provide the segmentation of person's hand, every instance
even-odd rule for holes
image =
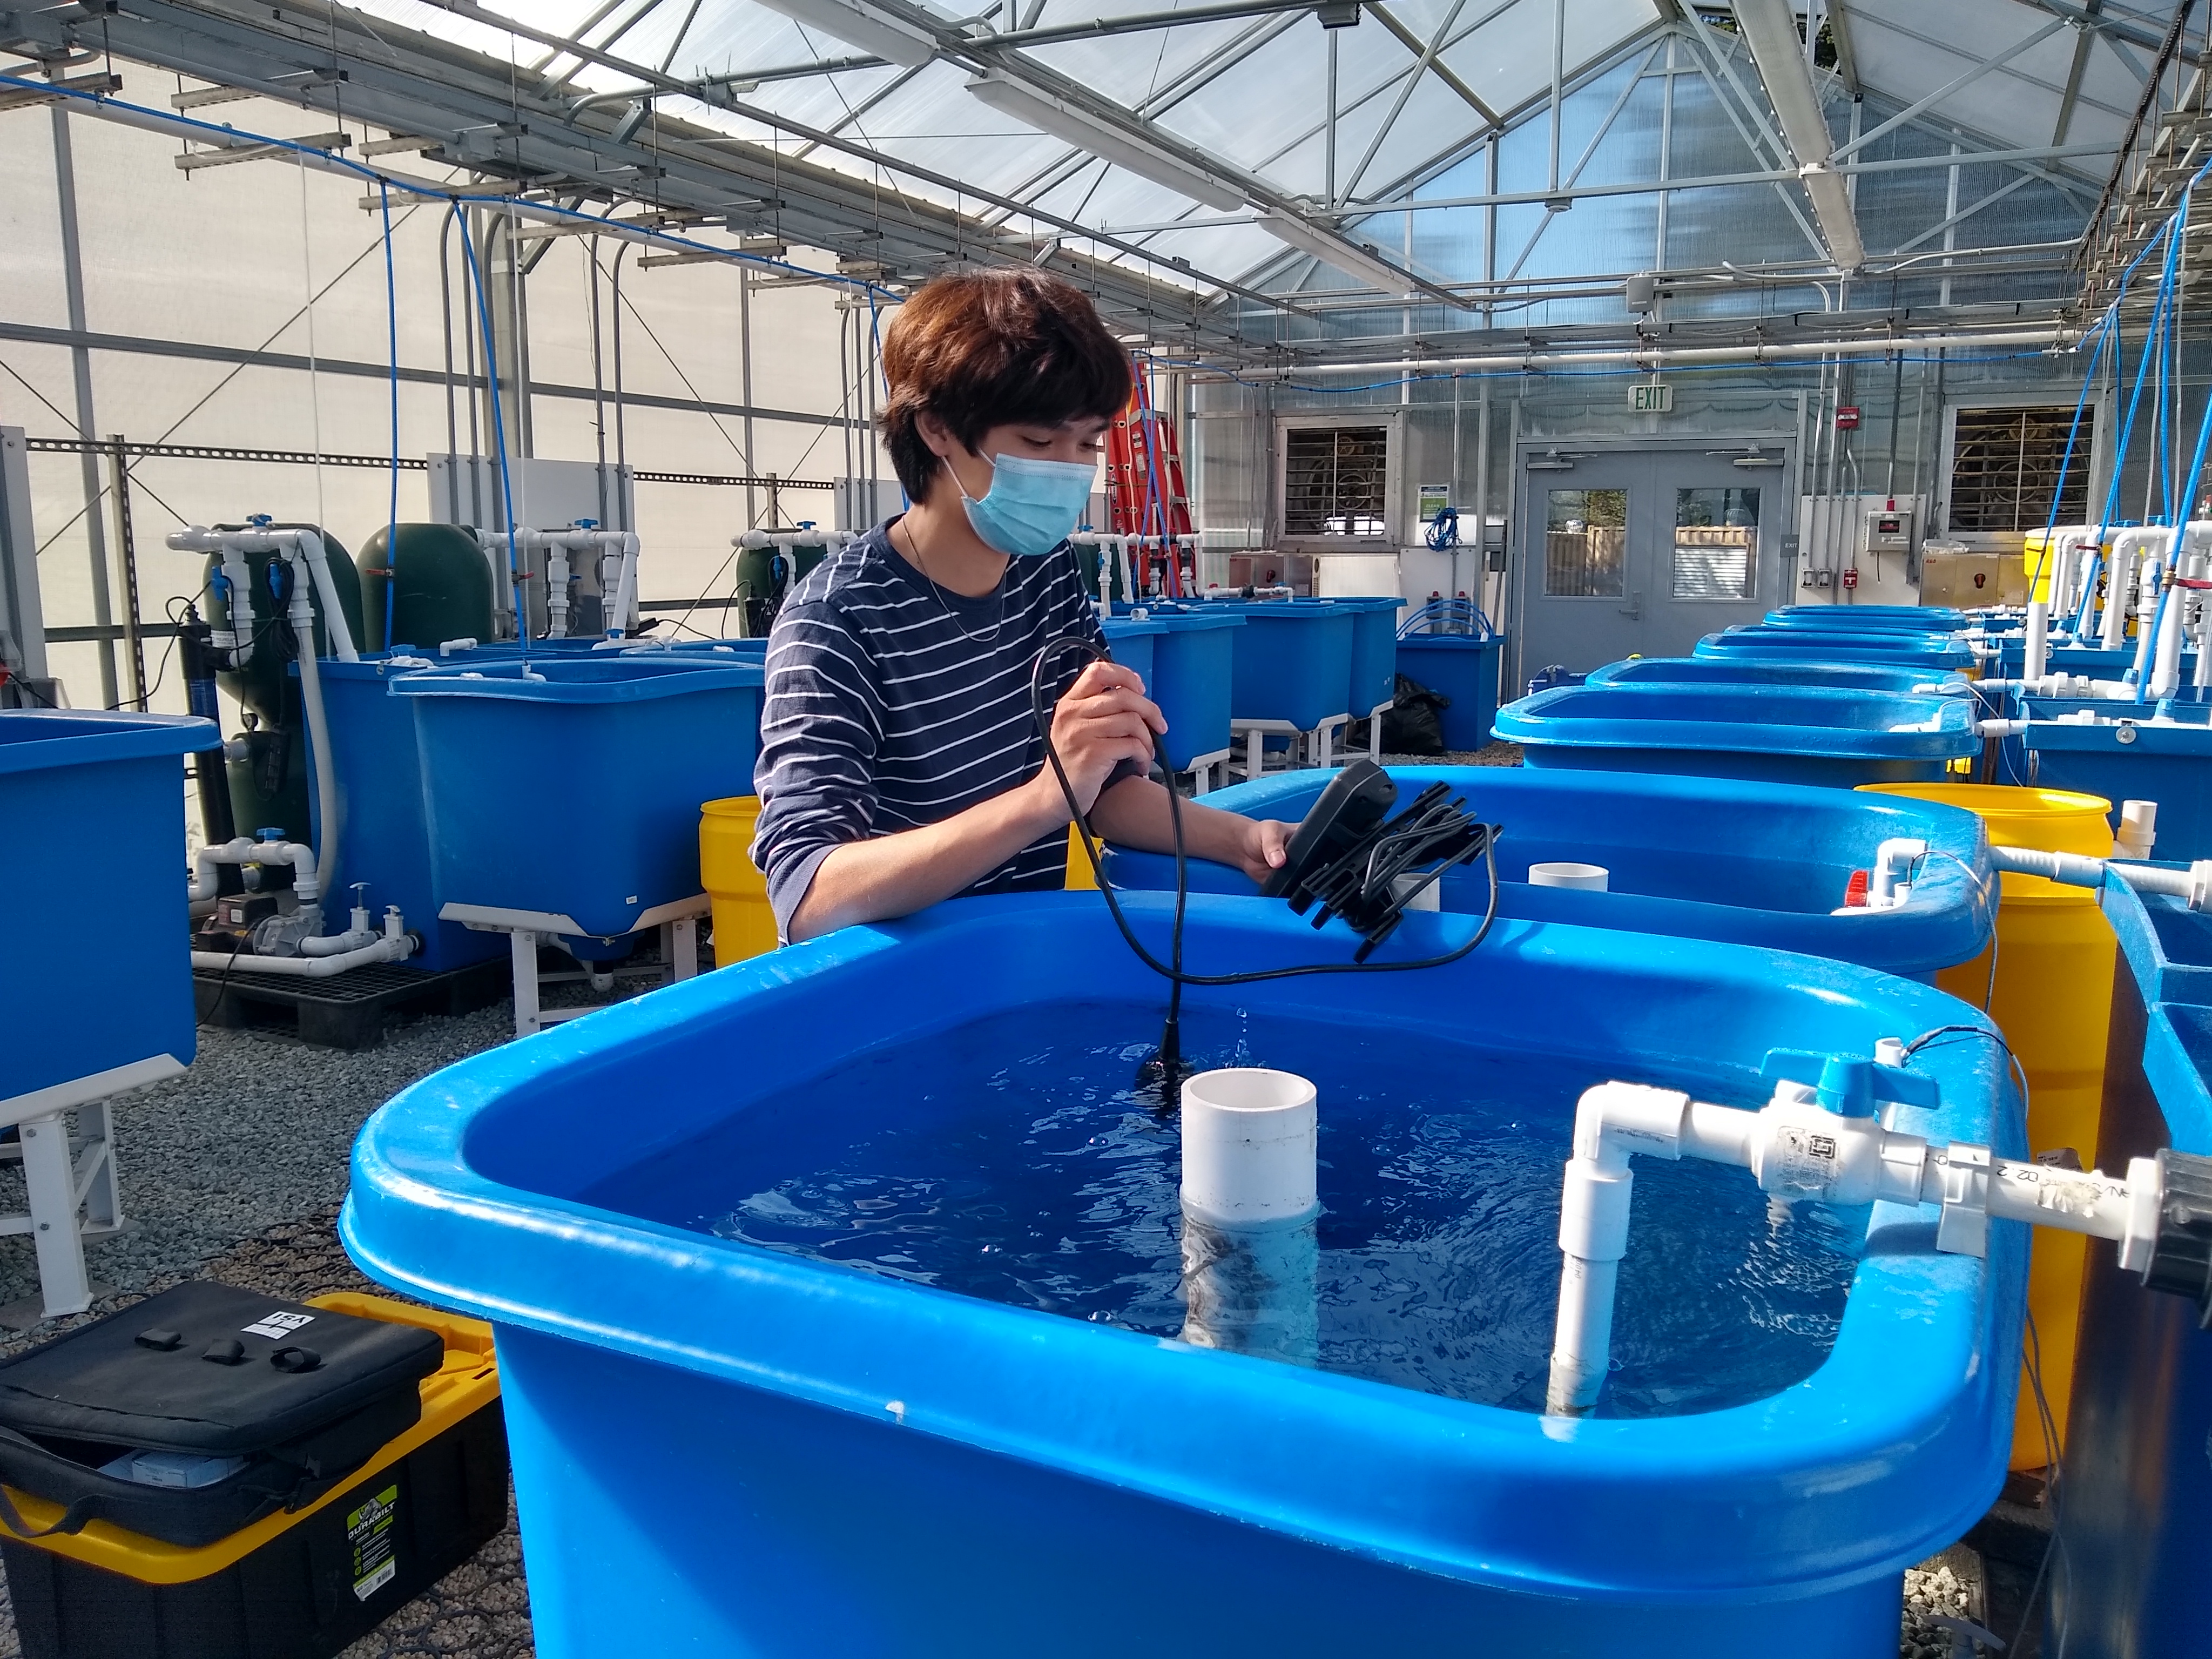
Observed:
[[[1166,732],[1166,723],[1158,707],[1144,696],[1142,679],[1129,668],[1101,659],[1088,665],[1054,709],[1050,739],[1083,811],[1089,813],[1110,775],[1125,759],[1151,764],[1155,735]],[[1060,822],[1067,820],[1065,800],[1049,763],[1031,784],[1048,799]]]
[[[1237,863],[1254,882],[1263,884],[1269,875],[1285,863],[1289,841],[1296,826],[1273,820],[1247,820],[1237,855]]]

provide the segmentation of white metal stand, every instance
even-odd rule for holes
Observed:
[[[1215,769],[1226,767],[1235,750],[1231,747],[1193,757],[1188,769],[1193,775],[1193,795],[1204,795],[1216,787]]]
[[[1382,702],[1368,713],[1366,718],[1369,729],[1368,758],[1379,764],[1382,752],[1381,721],[1382,715],[1395,704],[1395,698]]]
[[[1244,749],[1244,776],[1249,781],[1265,775],[1265,741],[1268,736],[1286,736],[1291,738],[1292,763],[1296,765],[1304,731],[1285,720],[1261,719],[1232,719],[1231,725],[1232,737],[1242,740]]]
[[[514,989],[515,1031],[518,1037],[532,1035],[548,1024],[594,1011],[588,1007],[549,1010],[541,1007],[540,991],[544,981],[574,977],[567,975],[540,975],[537,954],[540,936],[596,937],[566,915],[448,902],[441,908],[441,919],[462,924],[473,931],[503,932],[509,935]],[[697,921],[710,913],[710,902],[704,893],[647,909],[640,915],[630,933],[660,928],[663,956],[671,981],[688,980],[697,973]]]
[[[1338,764],[1337,736],[1348,724],[1352,716],[1341,714],[1326,717],[1310,731],[1299,728],[1285,720],[1234,719],[1231,722],[1232,735],[1242,741],[1244,750],[1244,771],[1247,781],[1264,776],[1266,738],[1277,736],[1291,738],[1290,764],[1329,768]]]
[[[1326,769],[1338,764],[1337,750],[1338,735],[1349,723],[1351,716],[1347,714],[1329,716],[1323,720],[1304,739],[1310,764]]]
[[[115,1162],[112,1096],[181,1073],[185,1066],[173,1056],[164,1054],[0,1101],[0,1127],[16,1127],[18,1141],[0,1146],[0,1159],[19,1158],[24,1169],[28,1206],[25,1212],[0,1214],[0,1235],[29,1234],[33,1240],[42,1294],[35,1312],[27,1302],[0,1310],[0,1322],[26,1325],[88,1309],[94,1296],[83,1255],[84,1241],[110,1237],[125,1228]],[[67,1115],[73,1110],[78,1118],[76,1133],[70,1134]]]

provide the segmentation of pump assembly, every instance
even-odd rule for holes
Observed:
[[[2212,1158],[2167,1152],[2131,1160],[2125,1177],[1997,1157],[1986,1145],[1942,1144],[1885,1127],[1877,1114],[1884,1103],[1932,1109],[1939,1104],[1935,1080],[1905,1070],[1905,1043],[1889,1038],[1871,1060],[1781,1049],[1768,1054],[1762,1075],[1774,1086],[1770,1103],[1756,1112],[1695,1101],[1686,1092],[1614,1080],[1589,1089],[1579,1100],[1562,1202],[1559,1242],[1564,1260],[1546,1410],[1550,1415],[1587,1416],[1595,1407],[1608,1369],[1617,1267],[1626,1253],[1633,1157],[1692,1158],[1745,1167],[1772,1198],[1852,1206],[1876,1201],[1942,1206],[1935,1248],[1948,1254],[1985,1255],[1990,1218],[2008,1218],[2117,1241],[2120,1267],[2140,1274],[2148,1286],[2193,1298],[2202,1323],[2212,1328]]]

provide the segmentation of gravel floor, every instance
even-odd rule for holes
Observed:
[[[0,1357],[198,1275],[296,1300],[330,1291],[374,1289],[348,1261],[333,1231],[353,1137],[368,1115],[399,1088],[451,1062],[506,1040],[512,1031],[512,1008],[505,1001],[467,1017],[424,1018],[397,1028],[380,1048],[352,1052],[313,1048],[279,1033],[201,1029],[199,1058],[185,1075],[122,1098],[118,1114],[118,1158],[131,1231],[93,1248],[88,1258],[95,1282],[112,1288],[88,1313],[25,1336],[0,1333]],[[341,1659],[527,1659],[533,1651],[519,1540],[511,1516],[507,1528],[476,1557],[346,1650]],[[1975,1651],[1957,1632],[1982,1618],[1981,1559],[1960,1547],[1906,1574],[1899,1659],[1943,1659]],[[36,1269],[27,1238],[0,1237],[0,1302],[36,1293]],[[1390,763],[1518,765],[1516,747],[1498,743],[1476,754],[1383,757]],[[19,1659],[21,1646],[0,1581],[0,1659]],[[0,1206],[21,1206],[20,1170],[0,1165]],[[550,1005],[577,1000],[580,987],[548,994]]]

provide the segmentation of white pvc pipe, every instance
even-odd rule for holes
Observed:
[[[337,955],[295,957],[234,956],[228,952],[196,951],[190,952],[192,967],[308,978],[327,978],[365,963],[400,961],[414,953],[416,942],[413,933],[403,933],[396,939],[385,935],[362,947]]]
[[[2130,799],[2121,802],[2121,823],[2115,836],[2114,856],[2124,859],[2148,860],[2155,846],[2157,802],[2148,800]]]
[[[204,847],[195,854],[194,872],[188,888],[188,899],[197,903],[214,898],[219,889],[218,866],[285,863],[295,871],[294,893],[305,903],[319,900],[320,893],[316,874],[314,849],[308,844],[272,841],[260,842],[240,836],[227,843]]]
[[[2179,685],[2184,625],[2190,590],[2177,586],[2172,588],[2157,629],[2155,663],[2150,684],[2150,696],[2154,700],[2171,696]]]
[[[2136,651],[2132,665],[2126,676],[2131,685],[2142,685],[2152,672],[2158,594],[2162,589],[2163,566],[2147,561],[2138,588],[2136,611],[2138,627]]]
[[[305,599],[295,592],[292,614],[297,642],[302,701],[314,757],[320,830],[316,872],[317,893],[331,890],[335,879],[341,830],[336,764],[323,698],[311,616],[303,617]]]
[[[1583,862],[1560,860],[1531,864],[1528,874],[1528,885],[1542,887],[1603,892],[1609,890],[1609,872],[1606,867]]]
[[[2028,608],[2022,677],[2031,681],[2044,678],[2048,668],[2048,624],[2050,611],[2046,600],[2031,599]]]
[[[563,639],[568,635],[569,569],[566,547],[556,543],[547,550],[546,590],[548,617],[547,638]]]
[[[319,535],[309,529],[266,532],[272,537],[289,540],[291,548],[273,550],[305,556],[323,614],[324,625],[333,653],[341,661],[358,662],[358,653],[334,585],[324,544]],[[302,655],[308,658],[313,656],[311,635],[309,647]]]
[[[1187,1311],[1181,1338],[1192,1345],[1310,1365],[1319,1358],[1317,1219],[1310,1215],[1303,1220],[1240,1227],[1219,1225],[1186,1204],[1181,1235],[1182,1288]]]
[[[2174,536],[2172,530],[2158,527],[2130,527],[2116,533],[2109,562],[2110,570],[2100,643],[2111,651],[2124,648],[2128,620],[2141,568],[2149,561],[2162,559]]]
[[[1182,1199],[1186,1206],[1218,1225],[1237,1226],[1306,1219],[1318,1211],[1316,1091],[1310,1082],[1287,1072],[1242,1066],[1200,1073],[1186,1080],[1182,1090]]]
[[[1184,1340],[1199,1345],[1310,1364],[1318,1356],[1317,1132],[1316,1093],[1311,1082],[1287,1072],[1261,1068],[1226,1068],[1193,1075],[1182,1090]]]

